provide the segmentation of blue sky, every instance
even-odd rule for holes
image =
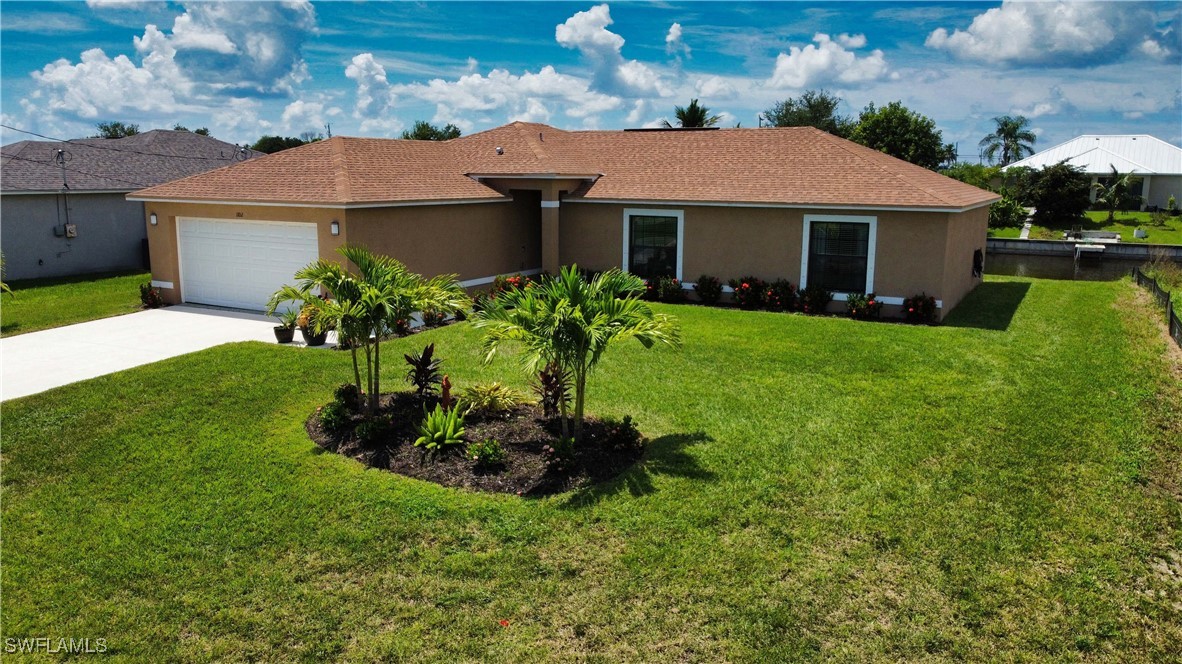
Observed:
[[[334,135],[394,136],[418,119],[457,124],[466,134],[522,118],[570,129],[651,126],[694,97],[723,116],[725,125],[756,126],[761,110],[807,89],[826,88],[843,98],[845,114],[897,100],[932,118],[965,159],[976,160],[976,144],[1000,114],[1025,114],[1039,136],[1038,147],[1048,147],[1083,133],[1147,133],[1182,144],[1182,4],[1156,3],[686,2],[633,3],[167,2],[93,0],[59,3],[5,1],[0,7],[0,109],[4,124],[56,137],[86,136],[98,121],[119,120],[152,127],[209,127],[215,136],[234,142],[252,142],[263,134],[295,135],[331,124]],[[3,128],[3,144],[28,137]]]

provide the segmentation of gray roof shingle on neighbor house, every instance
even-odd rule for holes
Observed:
[[[66,189],[73,192],[101,191],[112,192],[128,192],[230,165],[262,154],[214,138],[180,130],[152,130],[124,138],[114,139],[91,138],[66,141],[21,141],[0,148],[0,193],[57,192]],[[64,151],[64,170],[57,159],[59,149]]]

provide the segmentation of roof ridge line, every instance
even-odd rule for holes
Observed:
[[[883,165],[873,162],[844,145],[847,139],[841,139],[829,133],[819,129],[813,128],[817,132],[821,134],[832,144],[887,175],[925,193],[945,205],[958,207],[953,203],[922,185],[915,183],[899,174],[886,169]],[[868,150],[873,150],[866,146],[860,146]],[[939,172],[931,171],[939,176]],[[879,153],[890,157],[886,153]]]
[[[349,173],[348,162],[344,149],[345,138],[341,137],[328,138],[331,150],[331,161],[334,172],[334,185],[340,200],[346,203],[351,200],[351,182]]]
[[[1095,146],[1094,150],[1099,150],[1131,164],[1145,171],[1149,174],[1158,174],[1158,172],[1146,166],[1142,163],[1123,155],[1117,153],[1101,146]],[[1109,166],[1115,169],[1115,165],[1110,163]]]

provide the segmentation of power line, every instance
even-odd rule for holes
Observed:
[[[56,167],[97,178],[108,180],[112,180],[129,184],[142,188],[151,186],[140,182],[135,182],[112,176],[92,173],[53,162],[31,159],[9,154],[2,155],[4,159],[12,159]],[[23,191],[40,191],[33,189],[24,189],[14,188],[10,190]]]
[[[52,141],[85,147],[140,155],[194,160],[194,159],[218,161],[235,161],[241,155],[245,158],[247,152],[255,152],[247,147],[235,145],[235,153],[229,157],[210,157],[195,155],[182,155],[148,152],[80,142],[94,139],[65,139],[57,138],[22,129],[5,124],[0,124],[0,127]]]

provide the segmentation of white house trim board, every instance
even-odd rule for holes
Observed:
[[[906,212],[955,213],[964,212],[988,206],[1002,199],[998,196],[988,201],[960,208],[950,207],[906,207],[817,204],[790,204],[747,202],[689,201],[649,201],[634,199],[607,199],[563,198],[566,204],[581,203],[636,205],[654,205],[688,207],[696,206],[705,207],[756,208],[818,210],[828,210],[843,211],[848,210],[874,212],[881,211]]]
[[[560,208],[560,201],[554,201],[542,200],[541,203],[541,208],[545,209],[554,208]]]
[[[862,223],[869,224],[867,258],[867,270],[865,292],[870,293],[874,292],[874,282],[877,228],[877,216],[829,215],[809,215],[804,215],[800,278],[799,288],[803,290],[807,287],[809,247],[811,232],[811,223],[818,222]],[[845,294],[841,294],[843,302]]]
[[[271,202],[216,200],[149,198],[128,196],[125,200],[149,203],[171,203],[261,207],[321,208],[322,209],[359,209],[397,207],[407,207],[493,203],[507,203],[513,201],[511,197],[451,200],[404,201],[341,204],[337,203],[317,203]]]
[[[671,209],[633,208],[625,208],[623,212],[622,227],[622,253],[621,270],[627,273],[629,264],[630,250],[630,216],[658,216],[675,217],[677,221],[676,279],[683,281],[684,227],[684,211]]]

